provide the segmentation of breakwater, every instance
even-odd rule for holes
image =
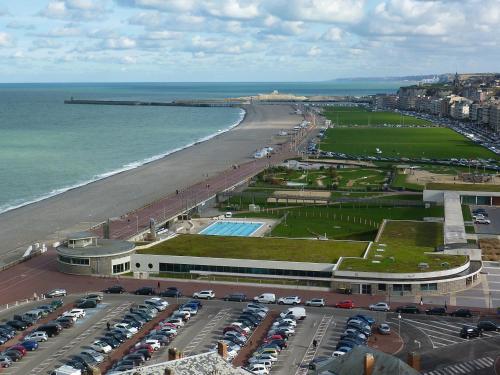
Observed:
[[[63,102],[66,104],[97,105],[112,105],[135,106],[173,106],[196,107],[237,107],[246,104],[242,101],[211,100],[199,100],[179,101],[163,102],[118,100],[98,100],[76,99],[72,98]]]

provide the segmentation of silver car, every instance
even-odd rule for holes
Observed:
[[[386,312],[390,311],[390,306],[385,302],[380,302],[375,304],[369,305],[369,309],[373,311],[381,311]]]
[[[323,307],[326,305],[326,301],[322,298],[314,298],[310,300],[307,300],[305,304],[307,306],[319,307]]]

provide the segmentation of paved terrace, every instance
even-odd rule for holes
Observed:
[[[445,191],[444,194],[445,221],[444,228],[444,245],[455,244],[467,244],[467,238],[464,223],[459,193],[452,191]]]

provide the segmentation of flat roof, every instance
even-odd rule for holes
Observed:
[[[460,199],[460,195],[458,192],[450,191],[445,191],[444,194],[445,221],[444,228],[444,244],[446,245],[454,243],[467,244],[467,237],[465,229],[461,204]]]
[[[97,246],[89,246],[81,248],[75,248],[67,247],[67,244],[65,243],[57,247],[57,251],[59,255],[74,257],[102,257],[113,256],[122,254],[127,253],[135,249],[135,244],[127,241],[120,240],[102,239],[97,239]]]

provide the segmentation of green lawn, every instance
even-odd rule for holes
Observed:
[[[432,159],[468,158],[473,159],[481,158],[485,159],[492,158],[498,160],[498,156],[489,150],[476,144],[459,134],[449,129],[432,127],[424,128],[372,128],[368,127],[352,128],[332,128],[327,130],[325,139],[321,144],[321,149],[325,151],[333,151],[345,153],[351,155],[367,155],[389,157],[427,158]],[[377,155],[376,148],[381,150],[382,154]]]
[[[255,214],[241,214],[240,217],[255,217],[280,218],[287,212],[287,218],[274,228],[271,234],[272,236],[293,238],[304,237],[313,237],[317,235],[325,235],[331,239],[360,240],[366,241],[375,239],[376,232],[383,219],[406,220],[421,220],[425,217],[443,217],[443,207],[439,206],[432,207],[427,209],[423,207],[381,207],[370,205],[357,205],[349,204],[341,206],[332,206],[300,207],[281,210],[275,210],[271,212]]]
[[[402,124],[407,125],[414,125],[425,126],[432,125],[432,123],[426,120],[419,119],[411,116],[402,115],[396,112],[384,111],[371,111],[362,107],[326,107],[323,114],[336,125],[343,126],[360,125],[364,126],[393,125],[398,125]]]
[[[443,238],[443,227],[441,223],[423,222],[388,221],[378,243],[374,243],[368,255],[367,259],[347,259],[342,262],[340,266],[340,270],[352,270],[364,272],[419,272],[445,269],[462,265],[467,261],[467,257],[461,256],[443,255],[442,253],[430,254],[426,254],[426,252],[434,252],[436,246],[442,244]],[[419,263],[428,263],[429,269],[423,270],[418,267]],[[379,248],[385,250],[382,252],[377,252]],[[446,262],[449,265],[441,265]],[[374,260],[380,263],[373,263]],[[380,246],[380,244],[385,244],[385,246]]]
[[[426,189],[431,190],[442,190],[465,191],[472,191],[493,192],[500,192],[500,185],[484,184],[476,183],[478,184],[453,184],[431,183],[426,184]]]
[[[395,189],[407,190],[416,191],[423,191],[424,189],[424,185],[419,184],[415,183],[410,183],[406,182],[408,175],[402,173],[402,172],[397,171],[394,173],[396,173],[393,181],[391,185],[392,188]]]
[[[299,262],[326,263],[335,263],[340,256],[361,256],[366,248],[367,244],[362,242],[305,240],[270,238],[213,236],[195,235],[181,235],[147,249],[136,250],[139,254],[167,255],[224,258],[241,259],[269,260]]]

